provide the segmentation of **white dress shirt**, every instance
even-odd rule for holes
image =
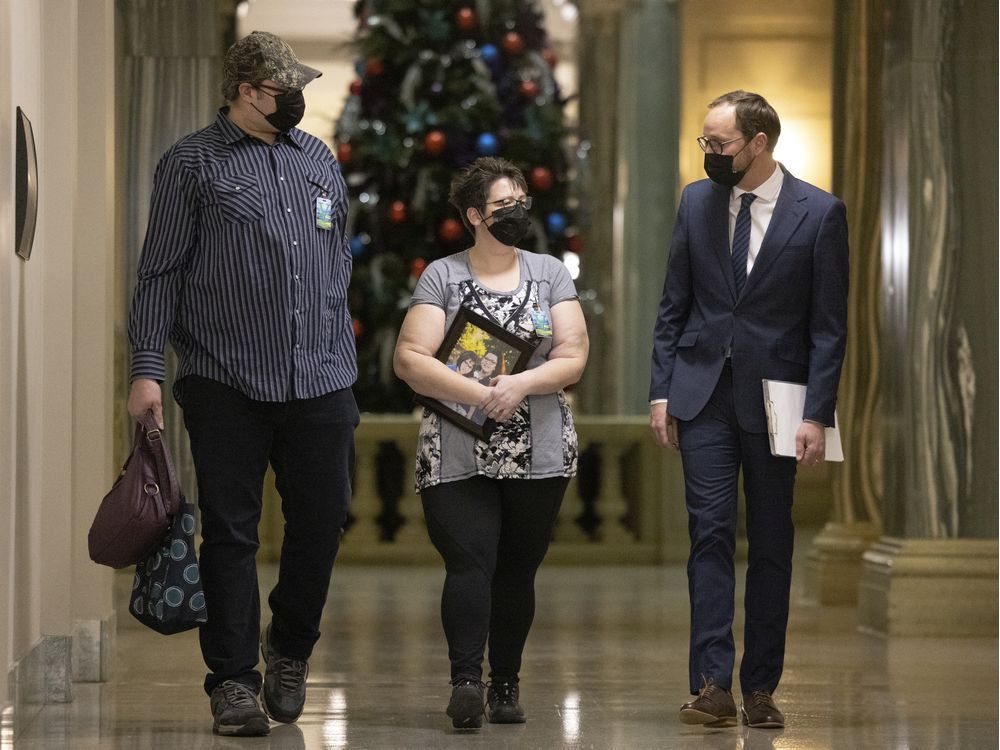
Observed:
[[[755,189],[751,191],[744,190],[735,186],[731,192],[729,211],[729,237],[731,250],[737,216],[741,205],[741,198],[744,193],[750,192],[757,196],[750,206],[751,229],[747,259],[747,274],[748,280],[766,232],[772,218],[777,199],[781,189],[784,174],[777,164],[771,176]]]

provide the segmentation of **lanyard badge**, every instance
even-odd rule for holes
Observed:
[[[318,197],[316,200],[316,226],[320,229],[329,231],[332,227],[332,200],[324,197]]]
[[[530,312],[531,317],[535,332],[540,337],[552,337],[552,328],[549,314],[540,310],[536,303],[534,307]]]

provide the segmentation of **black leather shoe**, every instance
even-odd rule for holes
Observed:
[[[680,712],[680,719],[682,723],[694,725],[703,725],[707,727],[719,727],[736,726],[736,707],[731,692],[713,683],[706,683],[695,699],[682,705]]]
[[[482,725],[484,709],[484,694],[485,686],[481,681],[468,678],[459,678],[452,683],[453,687],[451,698],[446,711],[447,715],[452,718],[453,728],[464,730],[479,729]]]
[[[519,702],[519,686],[516,679],[492,680],[488,687],[487,696],[487,703],[488,719],[490,723],[503,724],[510,724],[525,723],[525,714]]]
[[[784,716],[777,707],[770,693],[763,690],[759,690],[743,696],[743,704],[741,708],[744,724],[753,728],[783,728],[785,724]]]
[[[308,663],[304,660],[298,660],[282,656],[272,648],[270,641],[270,623],[261,634],[261,653],[266,665],[262,693],[263,706],[268,715],[276,721],[283,723],[292,723],[298,719],[304,708],[308,670]]]

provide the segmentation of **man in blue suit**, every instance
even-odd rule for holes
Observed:
[[[824,427],[833,425],[835,404],[846,340],[848,265],[846,209],[839,199],[790,175],[772,156],[781,129],[778,115],[762,96],[735,90],[711,102],[698,143],[705,153],[705,169],[710,179],[688,185],[681,198],[672,240],[665,285],[654,332],[650,395],[650,425],[658,444],[681,451],[691,543],[688,569],[691,621],[689,675],[692,700],[680,708],[683,723],[725,727],[736,723],[736,705],[731,693],[735,651],[732,629],[735,586],[734,561],[739,472],[743,471],[749,556],[746,580],[744,650],[740,671],[743,722],[751,727],[783,727],[785,719],[772,698],[782,672],[788,611],[794,531],[791,510],[797,463],[812,465],[824,459]],[[770,452],[761,380],[766,378],[807,384],[796,458],[774,457]]]

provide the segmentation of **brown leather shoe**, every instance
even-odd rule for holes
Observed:
[[[749,694],[744,694],[741,710],[744,724],[753,728],[783,728],[785,724],[784,716],[777,707],[770,693],[762,689]]]
[[[680,712],[680,719],[683,724],[702,725],[708,727],[719,727],[734,726],[736,722],[736,708],[734,700],[730,691],[711,683],[706,683],[695,699],[682,705]]]

